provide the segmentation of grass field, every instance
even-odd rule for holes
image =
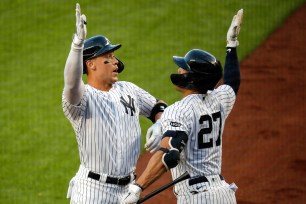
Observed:
[[[17,203],[34,204],[69,203],[65,198],[69,180],[77,170],[79,163],[77,145],[73,131],[69,123],[63,115],[61,107],[61,97],[63,86],[63,69],[71,44],[72,34],[75,30],[75,2],[58,0],[0,0],[0,22],[1,28],[0,46],[1,52],[0,109],[0,143],[0,203],[11,204]],[[305,0],[294,0],[246,1],[240,0],[224,1],[166,0],[162,1],[152,0],[139,0],[87,1],[80,1],[82,12],[86,14],[88,22],[88,36],[102,34],[108,37],[112,43],[122,43],[122,48],[115,54],[125,63],[126,68],[120,76],[121,80],[131,81],[171,104],[181,96],[174,91],[169,79],[169,75],[177,70],[172,60],[172,55],[183,55],[192,48],[199,48],[212,52],[224,65],[226,32],[233,16],[238,9],[244,8],[245,14],[240,36],[239,57],[241,61],[254,49],[294,11]],[[141,123],[144,135],[150,123],[141,118]]]

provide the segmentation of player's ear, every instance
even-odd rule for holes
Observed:
[[[87,60],[86,63],[87,68],[88,72],[91,70],[95,70],[95,65],[93,61],[94,60]]]

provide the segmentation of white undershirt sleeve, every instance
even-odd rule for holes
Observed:
[[[85,87],[85,86],[82,80],[83,68],[83,61],[82,57],[83,53],[82,54],[83,48],[83,44],[81,45],[76,45],[72,43],[70,52],[69,53],[65,66],[64,73],[64,96],[68,102],[74,105],[78,105],[79,104],[84,93]]]

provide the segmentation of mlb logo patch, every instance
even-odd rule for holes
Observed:
[[[170,125],[173,127],[180,127],[182,125],[180,123],[176,122],[170,122]]]

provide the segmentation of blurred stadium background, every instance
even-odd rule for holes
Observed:
[[[0,106],[0,202],[9,204],[20,203],[42,204],[69,203],[65,198],[69,181],[78,168],[79,160],[76,140],[72,128],[62,113],[61,100],[63,85],[63,70],[70,48],[72,35],[75,30],[75,2],[58,0],[36,0],[32,1],[18,0],[1,0],[0,5],[0,54],[0,69],[1,73],[0,88],[1,101]],[[169,75],[178,70],[172,61],[172,55],[183,55],[192,48],[198,48],[206,50],[214,54],[224,65],[226,33],[233,16],[240,8],[244,8],[244,20],[240,35],[239,57],[241,61],[246,57],[297,8],[304,3],[304,0],[262,0],[252,1],[234,0],[230,1],[194,0],[185,1],[181,0],[133,0],[125,1],[121,0],[103,1],[84,0],[79,1],[83,13],[87,15],[88,25],[88,37],[101,34],[107,36],[112,43],[120,43],[123,47],[115,53],[125,64],[126,68],[120,76],[121,80],[131,81],[170,104],[179,99],[180,95],[174,89],[169,79]],[[141,123],[144,136],[151,123],[142,118]]]

